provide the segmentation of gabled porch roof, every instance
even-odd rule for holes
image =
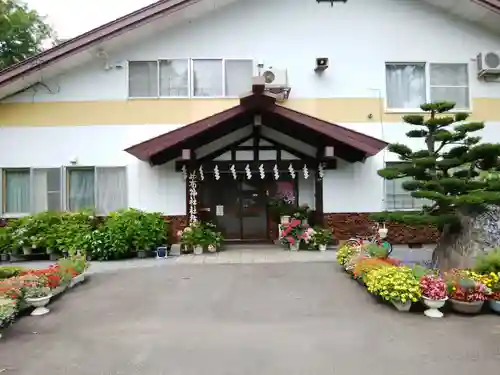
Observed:
[[[320,150],[327,146],[333,146],[335,150],[335,155],[350,162],[361,161],[376,154],[387,146],[387,142],[308,115],[277,104],[275,96],[264,92],[264,85],[253,85],[251,93],[242,97],[239,105],[159,136],[132,146],[124,150],[139,159],[155,165],[162,164],[181,156],[182,149],[195,149],[248,125],[253,123],[254,115],[259,114],[262,119],[262,126],[271,128],[285,134],[309,144]]]

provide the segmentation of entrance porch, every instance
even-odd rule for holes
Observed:
[[[189,222],[200,220],[213,222],[229,241],[269,241],[277,238],[278,223],[269,210],[269,201],[278,196],[288,196],[295,206],[308,205],[312,211],[309,218],[311,225],[324,225],[323,199],[335,199],[335,191],[323,191],[323,176],[337,167],[337,158],[352,163],[361,162],[383,149],[387,145],[383,141],[293,110],[276,103],[276,98],[264,91],[264,85],[254,85],[250,94],[241,98],[239,105],[155,138],[130,147],[126,151],[153,166],[174,162],[176,172],[184,175],[186,194],[186,212]]]

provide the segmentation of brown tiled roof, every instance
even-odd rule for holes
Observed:
[[[303,126],[315,133],[334,141],[339,142],[368,156],[373,156],[386,147],[387,143],[381,140],[311,116],[277,104],[274,97],[263,93],[261,85],[254,85],[253,93],[242,98],[239,105],[159,136],[127,148],[125,151],[144,161],[149,161],[158,154],[168,152],[173,156],[175,147],[179,147],[196,137],[220,127],[242,115],[255,112],[272,113],[281,118]],[[243,123],[244,127],[249,123]]]

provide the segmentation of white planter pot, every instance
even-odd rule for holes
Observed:
[[[379,230],[378,228],[378,233],[381,239],[383,239],[387,237],[388,233],[388,228],[380,228]]]
[[[214,253],[217,251],[217,247],[214,245],[208,245],[207,250],[209,251],[207,252]]]
[[[299,243],[293,243],[295,244],[290,244],[289,247],[290,251],[298,251],[299,249]]]
[[[49,302],[51,297],[52,297],[52,294],[49,295],[44,297],[36,298],[26,298],[26,302],[33,307],[35,307],[31,314],[33,316],[38,316],[47,314],[50,310],[45,307]]]
[[[284,215],[285,216],[281,216],[280,222],[282,223],[280,224],[286,225],[284,224],[289,224],[290,222],[290,216]]]
[[[82,273],[72,278],[70,283],[69,288],[72,288],[77,285],[81,283],[85,280],[85,273]]]
[[[318,245],[319,252],[320,250],[321,252],[326,251],[327,247],[327,245],[325,244],[322,244]]]
[[[23,247],[23,254],[26,255],[31,255],[32,253],[32,248],[30,247]]]
[[[203,252],[203,247],[201,246],[195,246],[194,249],[194,254],[197,255],[201,255]]]
[[[429,309],[425,310],[424,313],[427,316],[433,318],[441,318],[443,317],[443,313],[438,310],[443,307],[446,303],[447,297],[441,300],[436,300],[430,299],[422,295],[422,299],[424,303]]]
[[[409,300],[404,303],[403,303],[399,301],[391,301],[391,303],[395,306],[398,311],[403,312],[409,312],[410,308],[411,308],[412,302]]]

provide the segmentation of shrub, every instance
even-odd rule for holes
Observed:
[[[393,266],[389,266],[376,269],[368,273],[366,280],[368,291],[379,296],[385,300],[404,303],[408,301],[416,302],[421,296],[419,281],[413,274],[412,269],[404,266],[399,267]]]
[[[474,269],[477,273],[481,274],[500,273],[500,248],[497,248],[483,255],[480,255],[476,260],[475,264]]]
[[[11,324],[14,320],[18,310],[17,306],[17,302],[13,300],[9,300],[5,299],[7,300],[0,300],[0,328],[5,328]]]
[[[387,258],[388,256],[388,250],[386,247],[375,245],[377,244],[368,244],[365,246],[365,250],[369,255],[370,257],[375,258]]]
[[[24,267],[14,266],[0,266],[0,280],[2,279],[6,279],[12,277],[19,276],[22,272],[26,270]]]

